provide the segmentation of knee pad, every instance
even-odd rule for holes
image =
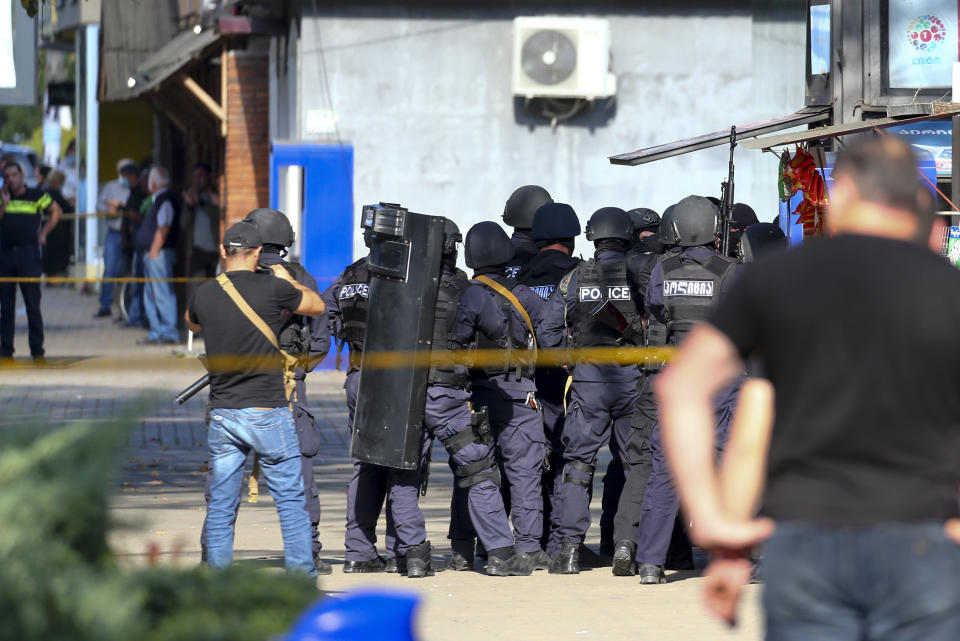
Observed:
[[[482,460],[457,467],[455,471],[455,475],[458,479],[457,484],[459,488],[469,488],[482,482],[488,480],[492,482],[499,488],[501,485],[501,477],[499,468],[494,459],[489,457]]]
[[[466,446],[478,442],[472,429],[465,429],[445,438],[440,438],[441,442],[449,455],[452,457]]]
[[[595,470],[595,465],[581,462],[581,461],[572,460],[566,462],[564,468],[563,482],[579,485],[585,488],[590,488]],[[587,479],[576,478],[570,475],[570,468],[577,469],[587,476]]]

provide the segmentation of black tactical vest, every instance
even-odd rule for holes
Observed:
[[[542,252],[533,258],[521,272],[517,278],[518,282],[525,285],[545,300],[549,299],[561,279],[582,261],[578,259],[567,255],[562,252]]]
[[[464,348],[456,340],[456,327],[458,311],[462,295],[469,285],[466,275],[458,269],[455,276],[444,275],[440,282],[434,316],[433,334],[431,346],[434,353],[438,355],[451,355]],[[451,362],[432,365],[428,375],[428,384],[439,384],[455,387],[466,387],[468,380],[466,369]]]
[[[716,254],[705,257],[696,257],[686,253],[682,253],[666,257],[662,262],[663,278],[663,300],[668,320],[667,327],[678,345],[696,323],[707,319],[712,308],[719,298],[725,280],[732,272],[736,265],[736,260]]]
[[[573,347],[586,347],[636,345],[642,344],[642,301],[635,292],[636,286],[628,276],[625,261],[599,263],[593,258],[576,268],[576,291],[566,291],[567,299],[576,301],[569,325],[572,329]],[[616,311],[627,325],[623,331],[616,327],[618,321]],[[570,278],[565,278],[560,287],[566,288]],[[616,312],[604,309],[605,305],[613,306]]]
[[[278,334],[278,342],[280,349],[292,356],[300,356],[305,355],[309,352],[311,337],[308,318],[302,315],[292,314],[281,328]],[[302,285],[306,285],[306,269],[298,263],[280,261],[296,282]]]
[[[517,313],[512,302],[495,290],[482,284],[477,283],[493,296],[495,303],[508,320],[507,336],[500,342],[492,341],[481,333],[477,332],[472,348],[479,350],[501,350],[503,354],[502,360],[471,369],[471,376],[492,378],[512,373],[517,381],[523,378],[533,378],[535,363],[535,348],[534,337],[529,335],[529,328],[526,332],[528,338],[525,343],[517,343],[512,337],[515,329],[514,324],[519,322],[526,326],[525,322],[516,318]],[[519,283],[511,277],[495,275],[490,278],[511,292]]]
[[[334,294],[337,300],[341,315],[339,326],[337,332],[337,339],[348,344],[350,351],[358,353],[362,352],[365,340],[370,276],[367,257],[363,257],[345,269],[341,277],[341,284]]]

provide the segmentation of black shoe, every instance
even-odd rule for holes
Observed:
[[[516,553],[506,558],[501,558],[494,556],[489,557],[486,568],[486,574],[489,576],[528,576],[532,574],[532,569],[526,560],[519,554]]]
[[[345,561],[342,572],[346,573],[377,573],[385,571],[387,564],[382,557],[378,556],[373,559],[362,561]]]
[[[663,566],[652,564],[641,564],[639,568],[640,583],[644,585],[665,584],[666,580]]]
[[[111,310],[107,309],[99,309],[93,316],[93,318],[98,318],[109,317],[112,315]]]
[[[549,571],[552,574],[580,574],[580,565],[579,560],[580,556],[579,543],[562,543],[561,550],[554,560]]]
[[[314,564],[319,575],[328,575],[332,574],[332,566],[328,563],[321,559],[318,552],[314,557]]]
[[[406,555],[406,563],[407,571],[406,576],[409,578],[423,578],[434,574],[432,567],[431,548],[430,541],[423,542],[425,543],[408,548]]]
[[[582,542],[579,546],[579,563],[582,567],[589,568],[597,568],[605,565],[603,558],[584,544]]]
[[[637,573],[637,567],[635,560],[636,550],[637,546],[635,542],[627,540],[617,542],[613,553],[612,570],[613,575],[618,576],[635,576]]]
[[[453,552],[452,556],[448,564],[448,568],[452,571],[469,571],[473,570],[473,557],[469,558],[457,552]]]
[[[543,550],[537,550],[536,552],[528,553],[518,553],[518,556],[523,559],[532,570],[549,570],[554,560]]]
[[[386,561],[383,571],[387,573],[399,573],[399,565],[396,557],[388,557]]]
[[[41,355],[33,355],[32,358],[34,365],[42,366],[47,364],[47,361],[44,355],[40,354]]]

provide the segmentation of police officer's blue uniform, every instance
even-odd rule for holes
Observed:
[[[550,572],[579,573],[579,547],[590,525],[589,503],[597,453],[612,438],[622,448],[630,429],[630,419],[636,403],[636,386],[640,373],[639,366],[608,364],[577,356],[564,426],[564,467],[562,476],[558,478],[560,502],[551,524],[562,547]],[[596,256],[564,277],[541,316],[540,339],[542,346],[585,348],[636,344],[642,337],[639,309],[640,298],[626,272],[625,255],[631,228],[630,220],[626,213],[616,208],[604,208],[594,213],[587,225],[587,239],[597,241]],[[615,327],[605,320],[604,310],[621,318],[626,323],[624,327]]]
[[[475,408],[486,408],[493,428],[500,460],[509,486],[510,513],[514,529],[516,552],[536,556],[541,550],[540,542],[543,531],[543,496],[541,483],[547,448],[542,416],[533,379],[533,355],[531,350],[534,333],[527,331],[526,321],[509,300],[493,289],[485,286],[487,292],[507,317],[514,334],[519,330],[525,340],[505,351],[504,363],[471,368],[471,398]],[[515,295],[536,328],[544,304],[542,299],[525,286],[502,274],[488,273],[488,277]],[[497,343],[480,338],[476,346],[481,349],[497,349]],[[525,353],[529,360],[525,366],[509,356]],[[548,559],[540,558],[541,569],[548,569]]]
[[[663,257],[653,269],[646,296],[646,309],[655,332],[671,345],[679,344],[695,323],[706,319],[713,304],[733,280],[735,261],[721,256],[709,246],[689,246]],[[653,425],[649,441],[654,466],[647,485],[638,528],[636,560],[640,567],[641,582],[653,584],[664,582],[663,570],[679,505],[663,446],[658,422]],[[719,448],[725,443],[740,381],[718,395],[715,401],[717,443]]]
[[[394,568],[396,545],[392,510],[387,509],[385,544],[387,564],[381,564],[376,549],[376,524],[389,489],[388,468],[354,460],[353,473],[347,487],[347,512],[345,542],[345,572],[368,572]],[[339,344],[346,344],[349,349],[349,362],[344,386],[348,410],[348,425],[352,427],[356,408],[360,374],[360,362],[364,344],[370,278],[366,256],[345,269],[324,292],[323,297],[328,310],[329,334],[336,336]]]

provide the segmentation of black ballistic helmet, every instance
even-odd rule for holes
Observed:
[[[295,242],[295,233],[286,215],[279,211],[268,208],[258,208],[248,213],[244,220],[254,222],[259,228],[262,241],[264,245],[277,245],[283,247],[289,247]]]
[[[739,249],[739,255],[744,263],[753,262],[787,249],[787,240],[785,234],[778,226],[771,223],[757,223],[748,227],[744,232],[740,240]]]
[[[445,256],[456,255],[457,251],[457,245],[462,242],[462,236],[456,223],[448,218],[444,218],[444,238],[443,253]]]
[[[516,189],[510,196],[506,202],[502,218],[506,224],[516,229],[532,229],[535,213],[539,207],[547,203],[552,203],[553,199],[545,189],[537,185],[526,185]]]
[[[630,217],[633,224],[634,233],[638,233],[642,231],[655,231],[659,228],[661,217],[653,210],[646,208],[636,208],[627,212]]]
[[[622,209],[615,207],[604,207],[595,211],[588,221],[586,227],[586,239],[593,242],[608,239],[619,239],[627,241],[633,240],[633,224],[629,215]]]
[[[666,211],[660,225],[660,234],[665,246],[676,245],[687,247],[706,245],[714,242],[719,225],[720,210],[707,198],[699,196],[688,196]]]
[[[491,267],[505,264],[514,256],[515,250],[509,238],[502,228],[497,223],[490,221],[485,221],[475,224],[467,233],[465,243],[465,261],[468,267],[475,269],[486,267]]]
[[[581,227],[576,212],[569,204],[550,202],[539,207],[534,214],[531,231],[531,235],[534,240],[547,240],[573,238],[581,234]]]
[[[755,211],[748,205],[744,203],[735,203],[732,211],[733,224],[732,226],[738,229],[745,229],[759,222]]]

